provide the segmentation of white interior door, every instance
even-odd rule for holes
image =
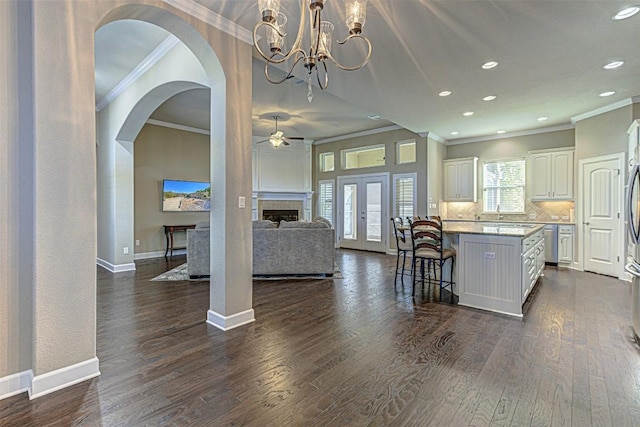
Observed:
[[[338,177],[338,219],[339,243],[340,247],[381,252],[386,252],[387,243],[386,238],[388,191],[388,174],[383,174],[351,177]]]
[[[623,154],[613,156],[603,157],[581,161],[581,167],[582,185],[581,198],[583,225],[584,270],[617,277],[622,275],[624,245],[621,232],[623,221],[622,205],[622,176]]]

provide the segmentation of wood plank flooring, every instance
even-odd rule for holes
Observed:
[[[256,322],[224,333],[204,323],[209,299],[208,282],[149,282],[152,277],[184,262],[184,258],[139,261],[136,273],[111,274],[98,269],[97,342],[102,376],[31,401],[24,394],[0,401],[0,426],[234,426],[462,426],[509,425],[640,426],[640,349],[632,339],[629,284],[605,276],[547,267],[522,320],[438,302],[432,288],[412,299],[409,284],[394,286],[395,257],[356,251],[338,251],[338,261],[344,280],[254,281],[254,306]]]

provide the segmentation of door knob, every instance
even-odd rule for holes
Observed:
[[[588,226],[590,223],[588,222],[584,222],[583,224]]]

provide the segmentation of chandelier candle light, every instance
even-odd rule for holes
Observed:
[[[331,54],[334,25],[328,21],[322,21],[321,14],[324,4],[324,0],[300,0],[301,17],[297,35],[294,44],[288,52],[283,52],[286,24],[288,19],[280,10],[280,0],[257,0],[262,18],[254,27],[253,39],[257,52],[267,61],[265,65],[265,76],[268,81],[274,84],[279,84],[290,78],[296,65],[302,60],[309,76],[308,81],[308,99],[310,103],[313,97],[312,88],[312,73],[314,69],[319,87],[323,90],[328,87],[328,74],[326,60],[330,59],[340,70],[353,71],[362,68],[368,61],[371,55],[371,42],[361,34],[366,20],[366,6],[367,0],[346,0],[346,24],[349,30],[349,35],[342,41],[337,40],[337,44],[344,45],[347,41],[357,38],[366,42],[367,52],[366,56],[360,64],[351,67],[340,64]],[[271,78],[268,70],[269,64],[281,64],[291,58],[295,60],[287,73],[281,80]],[[309,32],[310,46],[306,51],[301,47],[305,31],[306,19],[305,8],[309,13]],[[265,53],[258,44],[258,32],[261,27],[265,27],[266,41],[269,46],[269,53]],[[308,3],[308,9],[304,6]]]

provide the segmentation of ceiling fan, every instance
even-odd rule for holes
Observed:
[[[275,131],[271,133],[269,138],[257,143],[267,142],[267,141],[271,142],[273,146],[277,148],[281,145],[286,145],[284,146],[290,145],[288,141],[295,140],[304,140],[304,137],[285,137],[283,131],[278,130],[278,119],[281,118],[277,115],[273,117],[275,121]]]

